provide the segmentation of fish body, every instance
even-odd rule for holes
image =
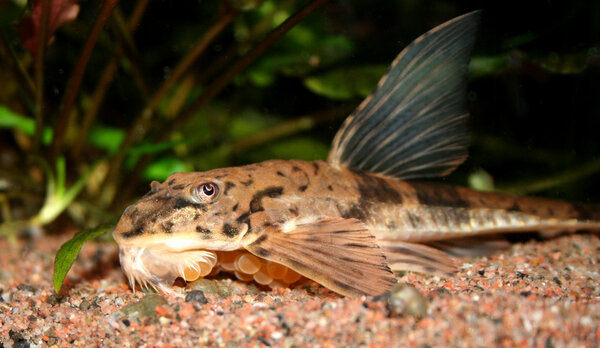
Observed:
[[[456,269],[451,257],[434,246],[441,241],[518,231],[600,230],[600,210],[588,206],[547,199],[511,196],[504,194],[479,192],[466,188],[414,180],[420,178],[446,175],[464,160],[468,143],[465,105],[465,69],[479,15],[475,12],[451,20],[423,35],[401,52],[375,90],[348,118],[336,136],[328,160],[315,162],[274,160],[243,166],[201,172],[172,174],[164,183],[152,183],[150,192],[126,209],[113,234],[120,248],[121,263],[134,288],[136,282],[171,294],[175,278],[208,273],[225,254],[243,250],[268,263],[249,265],[256,270],[272,264],[282,265],[339,293],[346,295],[377,295],[388,291],[395,281],[391,270],[411,270],[448,274]]]

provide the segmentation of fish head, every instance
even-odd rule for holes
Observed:
[[[214,266],[217,258],[216,251],[229,251],[241,249],[241,240],[251,227],[251,218],[256,218],[256,213],[264,212],[265,197],[276,198],[282,195],[285,178],[277,174],[277,164],[256,164],[247,166],[217,169],[205,172],[183,173],[176,173],[167,178],[163,183],[153,182],[150,191],[138,201],[125,210],[113,233],[114,239],[119,244],[121,265],[128,277],[133,289],[136,282],[169,293],[176,278],[184,275],[186,271],[207,265]]]

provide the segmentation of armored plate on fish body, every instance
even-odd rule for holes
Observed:
[[[412,181],[417,178],[445,176],[466,159],[468,142],[466,96],[466,72],[480,13],[472,12],[444,23],[418,38],[400,53],[375,89],[346,120],[336,135],[327,161],[314,162],[273,160],[245,166],[190,173],[175,173],[162,183],[153,182],[149,193],[125,210],[113,234],[119,246],[121,264],[134,290],[137,283],[167,293],[174,293],[173,284],[177,277],[190,281],[222,271],[232,272],[240,279],[272,286],[288,285],[305,276],[343,295],[377,295],[387,292],[396,281],[391,271],[409,270],[449,275],[456,269],[453,258],[439,249],[457,239],[517,231],[600,229],[600,209],[553,200],[482,192],[441,184]]]

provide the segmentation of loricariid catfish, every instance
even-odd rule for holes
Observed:
[[[452,257],[434,246],[461,238],[520,231],[600,230],[600,209],[554,200],[478,192],[470,189],[413,180],[447,175],[466,159],[468,143],[465,76],[479,18],[479,12],[472,12],[446,22],[416,39],[398,55],[375,89],[346,120],[334,139],[327,161],[272,160],[256,164],[198,172],[173,174],[163,183],[153,182],[149,193],[125,210],[114,232],[120,251],[120,261],[133,289],[136,284],[172,294],[174,281],[179,277],[191,281],[221,271],[233,272],[240,279],[276,286],[294,283],[303,275],[342,295],[377,295],[387,292],[396,281],[392,272],[406,270],[448,274],[456,270]]]

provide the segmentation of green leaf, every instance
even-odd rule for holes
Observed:
[[[482,169],[480,169],[468,175],[468,183],[471,188],[481,191],[494,191],[494,182],[493,178],[489,173]]]
[[[35,121],[32,119],[21,115],[1,105],[0,106],[0,128],[15,128],[20,130],[26,134],[31,136],[34,134],[35,126]],[[48,127],[44,127],[42,138],[43,143],[46,145],[50,144],[51,139],[53,134],[52,129]]]
[[[108,225],[102,225],[98,227],[85,230],[78,233],[70,240],[64,243],[59,250],[56,255],[54,263],[54,268],[53,281],[55,290],[58,294],[60,290],[68,272],[76,259],[84,243],[89,240],[96,238],[104,234],[110,229],[114,228],[113,224]]]
[[[476,56],[472,57],[469,66],[469,78],[477,78],[489,75],[498,74],[504,72],[509,66],[509,56],[506,54],[498,54],[500,55],[480,56]]]
[[[91,127],[88,137],[88,140],[91,145],[99,148],[107,150],[109,153],[113,153],[117,151],[121,145],[122,142],[125,137],[125,132],[124,130],[112,127],[101,126]]]
[[[322,75],[310,77],[304,80],[304,84],[308,89],[317,94],[323,96],[333,99],[345,100],[357,97],[364,97],[369,95],[381,77],[385,73],[387,66],[375,65],[377,66],[365,66],[339,69],[331,71]]]
[[[194,169],[181,160],[171,157],[164,157],[155,161],[146,167],[143,175],[145,180],[155,180],[162,181],[172,174],[176,172],[184,172],[193,170]]]

